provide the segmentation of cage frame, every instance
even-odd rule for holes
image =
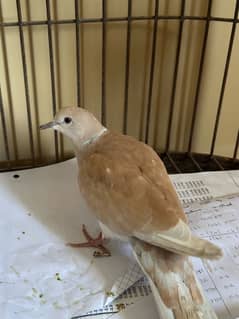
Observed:
[[[0,26],[3,37],[3,45],[5,42],[5,37],[4,32],[5,28],[18,27],[24,83],[25,94],[31,159],[27,160],[10,160],[9,143],[1,88],[0,84],[0,114],[4,145],[7,161],[0,164],[0,171],[16,170],[37,167],[60,161],[59,150],[59,141],[56,131],[54,134],[55,160],[45,162],[36,158],[34,149],[33,130],[31,120],[31,111],[29,93],[29,81],[27,71],[26,51],[25,46],[23,29],[27,27],[44,25],[47,26],[48,48],[50,67],[51,88],[52,102],[52,114],[54,115],[57,110],[56,101],[55,80],[55,64],[53,50],[52,26],[57,25],[70,24],[75,25],[76,57],[76,72],[77,104],[80,105],[81,95],[81,83],[80,72],[81,68],[80,57],[80,51],[81,43],[79,39],[81,25],[91,23],[100,23],[102,28],[102,49],[101,95],[101,120],[104,126],[107,122],[106,95],[106,79],[107,57],[106,47],[107,39],[106,35],[107,29],[107,23],[120,22],[127,22],[126,44],[124,102],[123,133],[127,135],[128,104],[130,57],[131,33],[132,21],[152,21],[153,25],[151,48],[149,79],[149,87],[147,96],[145,136],[144,142],[148,143],[152,102],[152,95],[154,80],[154,74],[155,58],[157,42],[158,22],[161,20],[174,20],[179,21],[179,28],[178,32],[173,81],[170,102],[169,120],[168,122],[166,144],[164,152],[158,153],[164,162],[169,173],[201,172],[207,170],[226,170],[239,169],[238,149],[239,147],[239,128],[238,130],[233,153],[231,157],[215,156],[215,149],[221,112],[235,36],[236,28],[239,22],[238,16],[239,10],[239,0],[235,0],[235,5],[233,17],[229,18],[214,16],[211,13],[213,0],[208,0],[207,5],[207,12],[205,16],[185,15],[185,10],[186,0],[181,0],[180,15],[159,15],[159,0],[154,0],[154,15],[144,16],[136,16],[132,15],[132,0],[128,0],[127,5],[127,16],[119,17],[111,17],[107,15],[107,0],[101,0],[102,12],[101,18],[81,18],[79,12],[79,0],[74,0],[75,19],[52,19],[50,3],[49,0],[45,0],[46,19],[42,20],[27,21],[23,21],[22,16],[21,0],[16,0],[17,17],[17,21],[9,22],[3,21],[2,12],[0,15]],[[192,153],[192,146],[195,128],[195,123],[198,110],[198,104],[201,87],[202,76],[210,26],[210,22],[216,22],[230,23],[231,27],[230,36],[218,102],[210,150],[208,154]],[[184,22],[189,20],[198,21],[204,21],[205,25],[200,56],[199,68],[193,107],[192,120],[190,124],[190,133],[187,151],[182,153],[171,152],[170,147],[172,127],[172,121],[174,112],[176,88]]]

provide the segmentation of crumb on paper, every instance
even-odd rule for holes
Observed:
[[[110,291],[107,291],[106,294],[108,297],[113,296],[115,296],[114,292]]]
[[[39,294],[39,298],[43,298],[43,294],[41,294],[43,293]]]
[[[36,288],[32,287],[34,288],[32,288],[33,294],[37,294],[37,292]]]
[[[26,296],[25,298],[28,300],[32,301],[34,299],[30,296]]]
[[[9,268],[18,276],[20,276],[20,274],[15,268],[12,264]]]
[[[125,309],[126,308],[125,304],[121,303],[117,304],[116,303],[116,307],[118,311],[121,311]]]
[[[22,234],[25,234],[25,231],[22,231]]]
[[[55,301],[55,303],[54,301],[52,305],[56,308],[54,309],[62,309],[62,308],[58,302],[59,301]]]
[[[58,273],[55,274],[56,280],[61,281],[63,280],[60,278],[60,274]]]

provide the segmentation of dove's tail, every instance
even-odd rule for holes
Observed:
[[[165,250],[159,247],[154,246],[137,239],[132,239],[132,247],[136,258],[143,271],[149,280],[151,288],[153,292],[159,313],[161,318],[166,319],[216,319],[217,316],[204,295],[200,284],[196,277],[193,267],[189,259],[189,257],[176,254]]]

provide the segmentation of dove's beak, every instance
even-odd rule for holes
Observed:
[[[52,122],[49,122],[45,124],[40,125],[40,130],[51,128],[55,128],[53,127],[57,125],[58,124],[54,121],[50,121]]]

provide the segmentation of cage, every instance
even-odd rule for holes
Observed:
[[[239,44],[238,19],[239,1],[205,0],[196,1],[190,0],[144,0],[140,1],[128,0],[121,1],[111,0],[73,1],[51,0],[0,0],[1,36],[0,63],[1,67],[0,80],[1,87],[0,98],[1,122],[0,165],[1,171],[35,167],[61,161],[73,157],[71,147],[63,137],[51,132],[39,132],[39,124],[51,119],[55,112],[63,106],[76,105],[88,108],[110,128],[133,136],[153,146],[161,156],[169,172],[173,173],[211,170],[238,169],[239,122],[238,91],[238,60]]]

